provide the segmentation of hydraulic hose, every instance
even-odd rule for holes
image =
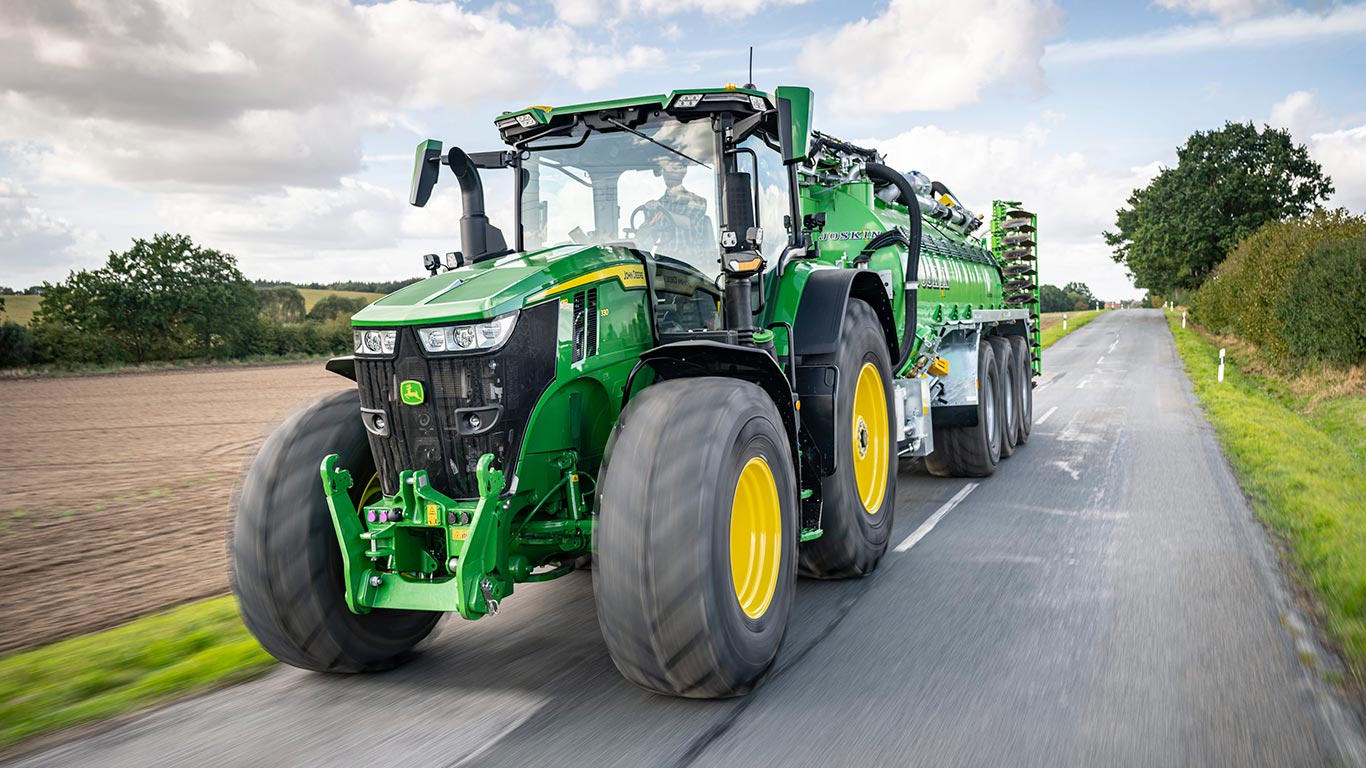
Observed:
[[[905,278],[906,283],[915,287],[905,290],[905,318],[899,358],[893,369],[893,375],[899,373],[910,358],[917,325],[918,295],[918,266],[922,235],[922,222],[920,206],[913,188],[904,175],[885,165],[869,162],[864,167],[868,177],[888,183],[895,187],[900,193],[899,201],[907,207],[909,222],[909,235],[907,239],[907,264]]]

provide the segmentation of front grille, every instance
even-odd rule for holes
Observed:
[[[493,453],[496,465],[511,478],[531,411],[555,375],[557,302],[551,301],[522,312],[510,338],[500,350],[487,354],[426,356],[413,328],[399,329],[395,358],[386,360],[356,358],[356,369],[362,407],[384,410],[389,426],[388,436],[368,435],[385,494],[396,494],[399,470],[426,470],[434,488],[456,499],[477,498],[476,465],[482,454]],[[407,380],[421,381],[426,393],[424,403],[415,407],[398,401],[398,384]],[[479,417],[479,428],[470,427],[470,415]]]

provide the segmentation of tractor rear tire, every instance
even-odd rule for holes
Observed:
[[[1002,436],[1001,421],[1003,414],[1001,399],[1000,375],[992,345],[984,339],[978,344],[978,385],[977,424],[972,426],[935,426],[934,431],[934,451],[926,457],[925,466],[933,475],[948,477],[984,477],[993,474],[1000,460]]]
[[[266,440],[247,473],[235,504],[235,524],[231,541],[232,585],[245,624],[267,652],[282,662],[311,671],[353,673],[388,669],[405,660],[412,648],[429,635],[442,614],[422,611],[374,610],[366,614],[352,614],[345,601],[341,553],[321,482],[320,466],[325,455],[340,454],[339,467],[351,471],[353,501],[359,503],[376,469],[361,420],[358,391],[349,390],[328,397],[291,417]]]
[[[746,694],[766,678],[784,636],[794,592],[798,517],[797,484],[792,452],[780,415],[770,398],[755,384],[728,378],[706,377],[658,382],[631,399],[610,439],[603,472],[595,544],[593,580],[600,627],[614,663],[628,680],[660,694],[693,698],[721,698]]]
[[[834,437],[837,470],[822,482],[822,536],[802,545],[798,571],[804,576],[827,579],[861,577],[874,571],[887,547],[892,526],[899,464],[896,443],[891,434],[896,411],[892,406],[892,372],[885,338],[875,311],[862,300],[850,299],[844,318],[838,351],[812,361],[837,367],[839,375],[834,417]]]
[[[993,348],[1000,376],[1003,394],[1000,398],[1004,415],[1001,421],[1002,436],[1001,443],[1001,459],[1009,458],[1013,453],[1018,440],[1020,395],[1017,383],[1019,374],[1015,359],[1014,348],[1008,338],[1001,336],[987,337]]]
[[[1021,336],[1009,336],[1015,353],[1014,360],[1018,373],[1017,386],[1019,394],[1017,413],[1017,446],[1027,443],[1032,427],[1033,383],[1032,348],[1026,338]]]

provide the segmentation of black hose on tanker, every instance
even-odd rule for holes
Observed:
[[[907,284],[915,287],[905,290],[905,320],[898,361],[893,368],[893,375],[898,374],[909,360],[914,343],[917,320],[918,296],[918,266],[922,234],[922,222],[920,206],[912,184],[904,175],[885,165],[869,162],[863,166],[868,177],[891,184],[899,191],[901,197],[897,201],[907,206],[909,221],[909,230],[906,272],[904,278]]]

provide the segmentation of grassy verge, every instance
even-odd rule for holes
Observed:
[[[1316,603],[1314,607],[1330,636],[1340,647],[1356,682],[1366,681],[1366,468],[1366,396],[1350,392],[1326,398],[1296,393],[1296,386],[1274,376],[1258,373],[1260,362],[1247,345],[1229,345],[1225,381],[1217,383],[1218,345],[1193,327],[1182,330],[1179,315],[1171,312],[1167,318],[1188,374],[1228,458],[1261,519],[1287,546],[1289,557]]]
[[[1079,329],[1089,323],[1096,317],[1107,310],[1089,311],[1068,313],[1067,327],[1065,331],[1060,320],[1052,324],[1045,322],[1041,332],[1041,347],[1046,349],[1066,335]]]
[[[255,676],[274,663],[242,625],[231,595],[184,605],[111,629],[0,657],[0,754],[21,741],[62,728],[132,712],[163,701]]]

